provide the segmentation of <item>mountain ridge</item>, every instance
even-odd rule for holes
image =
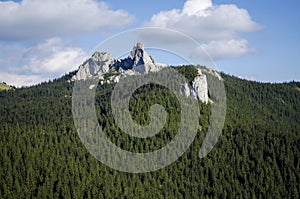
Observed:
[[[120,79],[127,76],[136,75],[142,75],[147,74],[153,72],[158,72],[163,69],[170,66],[168,66],[155,63],[154,59],[146,52],[143,43],[138,43],[134,45],[128,57],[124,59],[113,59],[110,53],[106,52],[96,52],[88,59],[84,63],[80,65],[78,69],[77,74],[72,77],[72,81],[81,80],[85,80],[91,78],[98,78],[101,84],[108,83],[118,83]],[[202,71],[199,67],[198,72],[196,76],[190,83],[186,83],[181,85],[181,93],[187,96],[201,101],[208,104],[208,88],[206,75]],[[220,76],[217,77],[220,79]]]
[[[208,156],[202,159],[198,159],[198,153],[209,124],[209,105],[199,103],[201,113],[200,124],[196,138],[189,150],[173,164],[159,171],[142,174],[135,174],[119,172],[109,168],[96,160],[86,149],[81,142],[72,119],[72,101],[71,97],[74,82],[68,82],[76,72],[74,72],[54,80],[31,87],[21,88],[12,91],[0,92],[0,161],[0,195],[4,198],[120,198],[252,198],[299,198],[300,144],[300,115],[300,94],[295,88],[300,88],[300,82],[293,82],[276,84],[252,82],[221,73],[227,93],[227,115],[223,131],[218,142]],[[113,143],[128,150],[146,151],[148,147],[161,146],[163,140],[168,140],[174,136],[170,131],[165,131],[154,140],[148,140],[144,141],[132,139],[115,127],[109,111],[109,100],[114,84],[99,84],[97,90],[97,111],[100,124]],[[154,89],[151,93],[146,86],[133,95],[131,103],[133,111],[137,109],[142,115],[132,116],[143,124],[147,124],[147,107],[159,99],[167,101],[162,105],[176,105],[176,100],[163,93],[161,89]],[[182,73],[188,80],[193,80],[198,70],[190,66],[174,68]],[[175,120],[168,120],[167,127],[176,128]]]

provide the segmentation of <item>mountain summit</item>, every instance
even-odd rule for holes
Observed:
[[[73,80],[78,80],[85,79],[93,77],[97,77],[104,80],[103,75],[110,72],[115,71],[119,72],[122,75],[127,74],[145,74],[149,72],[156,72],[163,68],[163,66],[155,63],[154,59],[146,52],[142,43],[137,43],[132,49],[129,56],[124,59],[113,59],[110,53],[106,52],[96,52],[87,60],[81,65],[79,67],[77,74],[73,78]]]
[[[134,45],[128,57],[124,59],[116,59],[112,58],[111,54],[107,52],[96,52],[88,59],[84,63],[80,65],[76,75],[71,80],[84,80],[90,78],[98,78],[101,84],[114,82],[117,83],[121,77],[127,76],[129,75],[146,74],[150,72],[157,72],[166,67],[165,65],[157,64],[151,56],[146,52],[143,43],[138,43]],[[198,74],[191,83],[191,85],[187,83],[182,85],[181,92],[187,96],[190,96],[205,103],[208,103],[208,92],[206,75],[202,73],[201,69],[198,69]]]
[[[131,70],[136,73],[145,74],[149,72],[155,72],[159,71],[162,67],[161,65],[156,64],[153,58],[145,51],[144,46],[142,43],[137,43],[132,49],[129,56],[126,59],[117,61],[113,66],[120,67],[125,70]]]

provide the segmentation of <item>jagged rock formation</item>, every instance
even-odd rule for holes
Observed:
[[[76,80],[84,80],[90,78],[98,78],[101,84],[107,83],[118,82],[121,76],[126,76],[138,74],[146,74],[150,72],[157,72],[166,66],[162,65],[156,64],[153,58],[146,52],[142,43],[137,43],[133,48],[127,58],[117,60],[112,58],[111,54],[106,52],[95,52],[92,57],[87,60],[81,65],[80,64],[77,74],[71,79]],[[181,93],[189,97],[192,97],[205,103],[208,103],[208,91],[206,75],[201,73],[201,69],[198,69],[198,75],[194,79],[191,84],[191,85],[187,83],[181,86]],[[110,73],[112,74],[105,78],[105,74],[107,74]]]
[[[144,45],[141,43],[137,43],[133,48],[129,56],[125,59],[117,60],[112,58],[111,54],[106,52],[96,52],[86,61],[80,66],[77,73],[73,78],[73,80],[78,80],[85,79],[93,77],[98,77],[99,79],[103,79],[103,75],[113,70],[118,71],[122,75],[130,75],[139,73],[140,74],[146,74],[150,72],[156,72],[163,68],[164,66],[155,63],[154,59],[149,55],[147,53],[144,49]]]
[[[124,70],[131,70],[136,73],[145,74],[149,73],[150,72],[156,72],[160,70],[164,66],[155,63],[154,59],[149,55],[147,53],[144,49],[144,45],[141,43],[137,43],[137,45],[135,45],[130,53],[129,57],[123,60],[119,60],[113,65],[116,67],[120,68]]]
[[[189,97],[190,96],[203,102],[207,104],[208,102],[208,88],[206,75],[202,73],[201,69],[198,69],[198,74],[193,80],[191,85],[187,83],[183,84],[181,88],[181,93]]]
[[[103,74],[109,72],[110,68],[110,66],[114,63],[114,59],[112,57],[110,53],[104,52],[98,53],[100,52],[95,52],[92,56],[91,58],[90,58],[82,64],[79,68],[77,73],[73,78],[73,80],[78,80],[85,79],[93,77],[97,77],[101,78]]]
[[[156,66],[154,59],[145,52],[147,51],[144,51],[144,45],[140,43],[139,43],[135,46],[134,46],[132,51],[131,52],[130,57],[133,61],[133,71],[137,72],[142,74],[150,72],[156,72],[160,70],[160,68],[157,64]]]

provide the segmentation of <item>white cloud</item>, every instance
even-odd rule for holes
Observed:
[[[149,27],[158,27],[174,29],[187,34],[198,41],[213,57],[217,58],[236,57],[252,52],[253,50],[248,47],[248,42],[240,36],[240,32],[250,32],[255,31],[261,28],[261,26],[252,20],[247,10],[239,8],[233,4],[213,5],[211,0],[187,0],[182,9],[175,9],[166,11],[162,11],[152,16],[151,21],[145,22],[144,26]],[[154,35],[151,37],[163,42],[171,39],[162,33],[161,35]]]
[[[201,12],[213,6],[211,0],[187,0],[183,8],[182,13],[189,15],[201,15],[201,14],[205,16],[205,13]]]
[[[10,1],[0,2],[0,40],[15,40],[30,39],[54,37],[63,35],[93,32],[93,31],[106,32],[112,28],[118,28],[127,25],[133,21],[133,17],[125,11],[121,10],[112,10],[103,2],[99,2],[95,0],[45,0],[41,1],[33,0],[23,0],[20,2],[16,2]]]
[[[260,26],[252,20],[247,10],[238,8],[236,5],[227,5],[213,6],[211,0],[188,0],[184,5],[182,10],[175,9],[167,11],[163,11],[153,16],[150,21],[145,23],[144,25],[147,26],[161,27],[179,30],[180,31],[186,33],[196,39],[203,41],[207,41],[211,40],[222,39],[235,38],[239,32],[248,32],[257,30]]]
[[[2,83],[3,81],[10,85],[17,86],[15,87],[29,86],[37,84],[43,81],[46,81],[50,79],[51,78],[44,77],[40,75],[25,75],[12,73],[6,72],[0,72],[0,79]]]
[[[76,48],[67,46],[65,46],[62,40],[58,38],[51,38],[40,44],[35,47],[30,48],[25,54],[25,59],[27,62],[22,69],[28,72],[35,74],[44,74],[61,75],[71,71],[77,69],[80,64],[87,58],[87,53],[80,48]]]
[[[205,57],[208,55],[202,53],[204,53],[203,49],[205,49],[210,56],[215,60],[227,58],[231,57],[232,58],[241,56],[247,54],[256,52],[255,51],[255,49],[252,49],[248,47],[248,41],[244,39],[237,40],[231,39],[233,40],[214,41],[208,42],[210,43],[200,45],[196,50],[196,54],[195,55],[206,58]]]
[[[20,46],[15,54],[10,52],[10,57],[7,57],[7,60],[12,60],[6,63],[8,67],[6,71],[2,69],[2,72],[0,72],[0,80],[16,86],[26,85],[27,86],[35,84],[40,82],[59,77],[67,73],[77,69],[79,65],[85,61],[89,54],[82,49],[74,47],[67,45],[59,38],[51,38],[37,45],[23,50]]]

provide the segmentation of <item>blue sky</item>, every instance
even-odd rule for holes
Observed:
[[[233,0],[163,0],[144,1],[128,0],[97,1],[93,0],[68,0],[64,1],[54,0],[24,0],[22,1],[0,1],[0,80],[17,86],[30,85],[53,78],[58,77],[70,71],[74,70],[88,57],[90,52],[96,45],[112,35],[128,30],[147,26],[151,26],[173,29],[184,33],[192,37],[206,49],[216,62],[218,70],[240,77],[253,80],[268,82],[281,82],[295,80],[300,81],[300,69],[298,61],[300,54],[300,33],[299,14],[300,4],[299,0],[279,1],[268,0],[264,1],[254,0],[249,1]],[[168,62],[173,64],[175,60],[168,60],[164,54],[160,57],[159,53],[154,53],[157,62]],[[165,40],[164,35],[156,35],[158,39]]]

